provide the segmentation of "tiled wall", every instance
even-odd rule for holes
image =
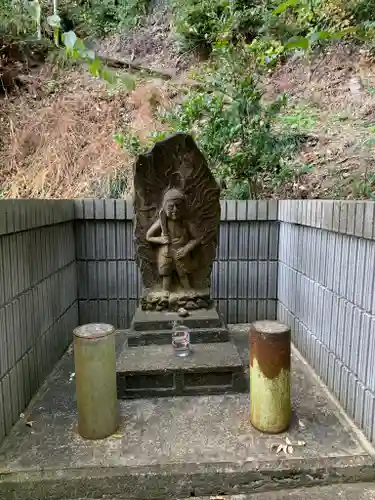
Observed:
[[[10,429],[54,365],[61,356],[71,340],[72,330],[78,323],[78,311],[76,285],[73,209],[73,203],[69,201],[0,201],[0,441]]]
[[[78,287],[80,321],[85,323],[91,321],[106,321],[120,328],[128,327],[134,313],[141,290],[140,276],[135,262],[132,219],[133,209],[131,204],[118,200],[80,200],[75,202]],[[257,201],[242,202],[224,201],[221,207],[221,222],[217,258],[214,264],[212,278],[212,293],[217,302],[220,310],[229,323],[250,322],[256,319],[276,318],[278,262],[278,241],[277,202]]]
[[[222,202],[222,218],[218,250],[212,277],[212,292],[228,323],[278,318],[292,325],[294,343],[371,441],[375,439],[375,202],[334,202],[316,201],[275,201]],[[73,328],[78,324],[94,321],[109,322],[120,328],[128,327],[142,289],[133,248],[132,205],[122,200],[30,201],[0,201],[0,441],[14,423],[46,376],[71,341]]]
[[[369,440],[375,441],[375,202],[284,201],[279,203],[280,234],[279,263],[278,318],[292,325],[294,343],[354,420],[364,431]]]

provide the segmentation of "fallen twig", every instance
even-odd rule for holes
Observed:
[[[116,59],[103,56],[99,56],[99,58],[103,64],[107,65],[108,67],[122,69],[126,68],[135,71],[144,71],[148,73],[157,75],[167,79],[170,79],[176,76],[175,71],[171,70],[164,69],[158,68],[152,68],[144,65],[138,62],[124,59]]]

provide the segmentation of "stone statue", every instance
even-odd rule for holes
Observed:
[[[151,310],[176,310],[181,307],[188,309],[207,308],[211,306],[210,289],[210,279],[213,261],[215,257],[220,216],[219,188],[211,173],[203,156],[190,135],[179,133],[157,143],[148,153],[139,157],[135,167],[134,178],[135,235],[136,257],[146,291],[141,300],[142,309]]]
[[[168,294],[171,290],[172,282],[172,275],[175,270],[181,288],[187,291],[191,291],[190,279],[189,277],[194,269],[194,262],[191,255],[192,250],[198,246],[201,240],[194,235],[194,228],[188,220],[184,219],[185,213],[184,207],[185,199],[184,194],[179,189],[168,189],[164,196],[162,207],[159,213],[159,217],[150,228],[146,234],[146,238],[148,242],[159,245],[158,252],[158,270],[159,274],[162,278],[162,290]]]

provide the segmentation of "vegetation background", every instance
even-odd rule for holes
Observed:
[[[170,133],[181,130],[193,133],[221,186],[224,197],[243,199],[254,198],[344,198],[375,199],[375,75],[374,70],[375,0],[254,0],[75,0],[0,0],[0,197],[66,198],[71,197],[125,197],[131,194],[133,162],[136,155]]]

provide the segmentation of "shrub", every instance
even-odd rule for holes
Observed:
[[[136,26],[141,22],[147,12],[150,0],[72,0],[60,0],[57,5],[63,31],[75,30],[81,36],[103,36],[111,32]],[[15,2],[11,0],[0,0],[0,32],[8,35],[25,37],[35,35],[37,30],[36,24],[33,16],[35,8],[40,8],[42,35],[49,35],[51,30],[47,22],[47,17],[53,14],[53,3],[48,0],[40,0],[36,2],[19,0]]]
[[[223,40],[236,41],[240,38],[250,42],[256,38],[272,39],[283,44],[292,37],[307,36],[318,31],[327,30],[334,31],[353,26],[373,29],[375,21],[375,0],[366,1],[362,0],[312,0],[288,1],[281,3],[276,0],[260,0],[256,1],[234,0],[171,0],[174,13],[176,34],[182,50],[188,50],[195,47],[210,51],[214,43]],[[279,10],[278,15],[274,15],[275,8]]]
[[[273,122],[285,103],[284,96],[271,103],[264,103],[258,81],[259,77],[256,68],[257,62],[249,45],[241,44],[236,47],[228,43],[214,44],[212,61],[206,68],[202,89],[193,91],[175,115],[177,119],[176,129],[180,128],[186,131],[195,131],[196,137],[216,174],[230,190],[242,196],[255,198],[259,176],[264,171],[277,171],[280,162],[281,152],[277,145],[278,141],[272,129]]]
[[[259,85],[259,66],[252,47],[244,43],[235,46],[227,41],[213,45],[213,51],[209,62],[204,64],[198,74],[194,75],[199,85],[189,91],[184,101],[177,107],[164,113],[161,117],[165,124],[165,132],[153,135],[144,147],[149,147],[152,143],[163,138],[168,134],[177,131],[192,133],[206,156],[214,174],[224,187],[224,196],[228,195],[237,198],[257,197],[259,181],[265,173],[272,176],[280,170],[285,152],[290,143],[286,144],[273,130],[274,123],[285,102],[284,96],[270,103],[264,102],[263,95]],[[140,142],[127,134],[121,137],[122,144],[132,153],[139,153]],[[135,152],[133,145],[138,145]]]
[[[197,48],[201,50],[210,50],[213,43],[224,33],[230,14],[230,3],[226,0],[172,0],[172,5],[174,17],[173,21],[178,43],[182,51]]]
[[[33,15],[31,2],[14,2],[11,0],[0,0],[0,35],[17,39],[29,37],[37,34],[37,27]]]
[[[60,16],[63,16],[71,22],[74,26],[74,30],[81,36],[103,36],[115,30],[118,25],[117,11],[114,0],[107,0],[103,2],[96,0],[91,2],[85,1],[75,1],[71,2],[67,1],[60,4],[59,8]]]
[[[150,0],[111,0],[73,1],[64,0],[60,5],[60,11],[64,15],[73,23],[78,33],[82,36],[102,36],[115,31],[132,28],[140,24],[147,12]]]

